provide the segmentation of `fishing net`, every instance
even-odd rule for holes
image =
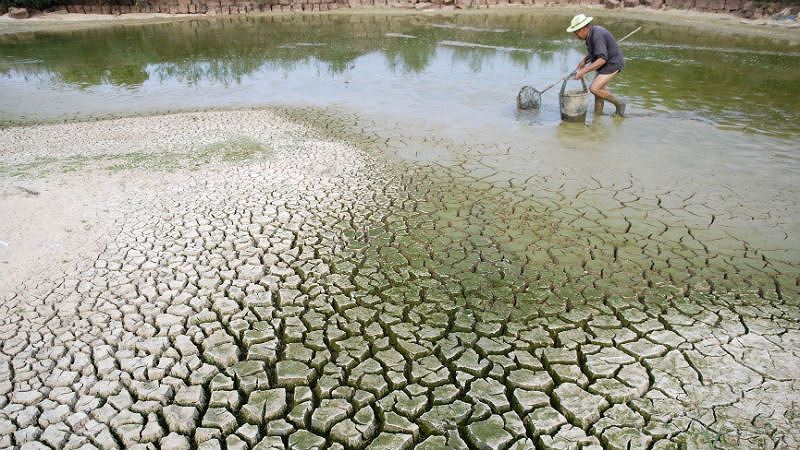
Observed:
[[[519,92],[517,96],[517,105],[519,109],[539,109],[541,102],[541,93],[534,88],[530,86],[523,86]]]

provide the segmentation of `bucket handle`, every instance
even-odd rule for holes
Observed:
[[[572,72],[565,78],[562,84],[560,91],[560,97],[563,97],[565,90],[567,82],[571,79],[576,75],[576,72]],[[584,93],[588,92],[588,90],[584,79],[583,78],[579,81],[581,81],[583,87],[583,91]]]

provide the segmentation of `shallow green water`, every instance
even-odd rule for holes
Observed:
[[[471,116],[504,113],[522,82],[541,88],[573,67],[583,45],[563,31],[566,15],[523,13],[456,16],[365,16],[239,17],[195,20],[165,24],[124,26],[54,33],[39,32],[0,36],[1,123],[48,118],[67,118],[106,114],[123,114],[203,107],[223,107],[277,103],[340,104],[346,106],[378,109],[395,114],[416,114],[445,106],[451,116]],[[667,111],[683,113],[727,127],[783,136],[800,133],[800,89],[795,69],[800,61],[800,49],[777,42],[699,32],[689,28],[606,18],[601,22],[619,36],[642,24],[644,29],[623,46],[628,65],[615,87],[629,98],[638,115]]]
[[[600,15],[598,21],[620,37],[641,24],[644,29],[622,45],[628,63],[611,88],[629,101],[628,120],[589,116],[586,125],[560,123],[557,87],[544,95],[541,112],[517,111],[514,96],[525,83],[542,88],[572,69],[584,51],[582,43],[563,31],[569,12],[507,11],[499,13],[455,15],[324,15],[205,18],[162,24],[111,27],[49,33],[39,32],[0,35],[0,125],[211,108],[257,107],[279,105],[323,107],[336,114],[355,114],[348,124],[380,134],[398,157],[423,163],[460,163],[476,178],[514,184],[538,175],[573,184],[576,191],[596,182],[606,186],[631,184],[639,194],[655,198],[664,193],[690,199],[708,209],[701,214],[687,214],[702,223],[722,222],[762,247],[788,252],[794,260],[800,252],[800,214],[796,199],[800,197],[800,145],[800,49],[788,43],[675,26]]]

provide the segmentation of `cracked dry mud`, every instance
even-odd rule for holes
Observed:
[[[50,269],[12,289],[0,301],[0,448],[326,449],[578,449],[793,448],[800,446],[798,263],[752,247],[726,230],[694,223],[687,200],[639,195],[634,187],[597,186],[591,199],[542,184],[532,196],[517,184],[479,181],[463,164],[407,163],[385,154],[407,143],[367,133],[352,133],[334,140],[323,129],[342,125],[322,114],[313,117],[317,131],[263,111],[197,113],[106,122],[52,126],[1,130],[0,143],[20,146],[18,154],[2,156],[9,167],[31,163],[55,126],[65,155],[106,155],[113,148],[155,155],[164,150],[136,146],[125,132],[94,148],[84,144],[103,129],[148,126],[147,135],[180,149],[243,138],[269,149],[262,157],[239,161],[212,161],[195,169],[173,171],[169,187],[139,192],[113,206],[115,223],[95,238],[104,243],[100,252],[81,256],[59,273]],[[89,164],[80,170],[86,176],[119,177]]]

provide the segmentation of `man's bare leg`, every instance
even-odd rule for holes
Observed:
[[[614,104],[616,108],[616,114],[620,116],[624,116],[626,105],[623,101],[612,95],[606,87],[617,72],[610,74],[598,74],[594,79],[589,89],[595,96],[595,107],[597,107],[597,101],[607,100]]]

